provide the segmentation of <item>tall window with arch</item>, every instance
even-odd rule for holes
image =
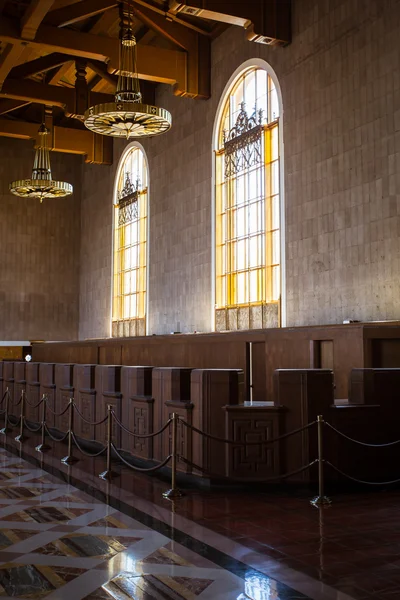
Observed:
[[[277,90],[272,78],[264,68],[251,67],[244,70],[233,83],[224,99],[217,121],[215,156],[216,165],[215,214],[215,269],[216,273],[215,330],[252,329],[280,326],[281,277],[280,258],[281,239],[280,208],[280,145],[279,126],[280,108]]]
[[[113,282],[112,334],[114,337],[146,335],[146,314],[147,226],[148,204],[148,169],[145,155],[139,147],[133,146],[127,152],[121,164],[117,177],[116,194],[114,200],[114,259]]]

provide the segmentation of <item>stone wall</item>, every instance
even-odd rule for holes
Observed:
[[[9,193],[8,186],[12,180],[30,177],[34,156],[33,142],[0,138],[0,340],[65,340],[76,339],[78,332],[79,257],[80,237],[80,200],[82,157],[51,153],[53,175],[74,185],[74,194],[66,199],[40,201],[19,198]]]
[[[400,184],[400,77],[399,69],[400,2],[396,0],[370,0],[361,4],[356,0],[293,0],[293,42],[284,49],[247,42],[243,29],[231,27],[212,43],[212,96],[208,102],[176,98],[168,86],[158,86],[157,103],[171,111],[174,125],[169,133],[144,143],[150,168],[150,208],[149,333],[168,333],[178,328],[183,332],[211,330],[212,296],[211,216],[212,212],[212,132],[219,99],[232,73],[246,60],[259,57],[268,62],[278,75],[283,98],[284,172],[285,187],[286,325],[341,323],[343,319],[375,320],[400,318],[399,238]],[[118,159],[126,143],[115,144],[114,167],[85,167],[82,209],[82,229],[80,323],[80,338],[108,336],[110,329],[112,206],[113,179]]]

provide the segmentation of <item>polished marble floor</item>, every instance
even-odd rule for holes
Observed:
[[[400,600],[400,492],[336,495],[331,509],[320,511],[311,507],[306,494],[213,490],[186,489],[186,496],[172,504],[161,497],[168,484],[156,478],[134,473],[124,467],[114,467],[120,475],[109,484],[96,476],[104,469],[103,459],[84,459],[72,467],[63,466],[59,460],[65,453],[65,446],[57,443],[45,456],[34,452],[35,438],[24,444],[22,458],[16,456],[17,446],[9,435],[0,456],[0,598],[23,598],[127,600],[173,599],[258,600]]]

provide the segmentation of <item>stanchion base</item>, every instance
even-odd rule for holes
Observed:
[[[62,458],[61,461],[63,464],[70,465],[75,463],[79,461],[79,459],[73,456],[69,455]]]
[[[99,474],[99,478],[103,479],[104,480],[108,480],[108,481],[118,476],[119,475],[111,470],[107,470]]]
[[[171,489],[167,491],[162,494],[164,498],[169,499],[173,499],[183,497],[184,495],[182,491],[180,489],[176,488],[177,489]]]
[[[0,430],[0,434],[6,435],[8,433],[12,431],[10,428],[5,427],[1,429]]]
[[[310,501],[310,502],[313,506],[318,507],[330,506],[332,502],[328,497],[324,496],[317,496],[311,500]]]
[[[34,449],[38,452],[44,452],[49,450],[52,448],[49,445],[45,444],[40,444]]]
[[[15,441],[19,442],[20,443],[24,442],[27,438],[28,440],[27,436],[23,435],[19,434],[21,435],[19,435],[15,437]]]

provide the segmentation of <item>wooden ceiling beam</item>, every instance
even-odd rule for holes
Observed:
[[[0,89],[1,89],[12,68],[19,59],[25,48],[19,40],[14,43],[7,43],[3,51],[0,56]]]
[[[96,135],[86,129],[79,129],[67,128],[55,126],[53,129],[54,133],[53,144],[53,151],[75,154],[84,155],[86,162],[97,164],[112,164],[112,139],[105,136]],[[29,123],[21,121],[5,119],[0,119],[0,137],[6,137],[29,140],[37,138],[38,125],[34,123]]]
[[[1,99],[0,102],[0,115],[3,115],[12,112],[29,104],[31,104],[29,102],[21,101],[10,99]]]
[[[55,85],[59,84],[62,79],[66,74],[74,63],[74,60],[70,60],[64,64],[54,72],[52,73],[48,73],[48,76],[46,76],[46,83],[50,85]]]
[[[180,18],[174,13],[169,11],[167,12],[151,4],[145,0],[133,0],[134,5],[142,6],[164,17],[166,17],[169,21],[173,21],[202,35],[208,36],[210,35],[208,31],[192,22],[186,21]]]
[[[25,40],[31,40],[35,39],[38,28],[46,15],[51,8],[55,0],[31,0],[31,1],[24,14],[21,20],[20,26],[21,32],[21,37]]]
[[[291,40],[291,0],[256,0],[245,2],[233,2],[229,0],[169,0],[169,13],[172,17],[181,14],[186,14],[191,16],[213,20],[243,27],[246,29],[249,40],[271,45],[278,44],[288,44]]]
[[[54,53],[47,55],[14,67],[10,72],[10,77],[15,78],[24,78],[42,73],[50,70],[53,68],[58,67],[73,59],[66,54],[58,53]]]
[[[0,92],[0,97],[17,100],[28,103],[31,102],[53,106],[57,106],[63,108],[67,114],[75,115],[75,89],[64,87],[44,84],[31,80],[24,80],[8,79],[4,84],[3,88]],[[106,103],[114,102],[114,95],[98,92],[90,92],[89,97],[89,106]],[[146,82],[142,82],[141,85],[145,103],[154,104],[154,96],[153,87]]]
[[[67,107],[73,108],[74,102],[75,92],[73,88],[66,88],[58,86],[53,86],[47,85],[30,80],[19,80],[8,78],[0,91],[0,96],[28,102],[33,102],[55,106],[58,106],[64,109]]]
[[[83,1],[49,12],[45,20],[46,24],[58,27],[64,27],[79,22],[88,18],[104,12],[118,6],[118,2],[114,0],[83,0]]]
[[[58,52],[108,63],[108,72],[117,72],[119,64],[119,39],[94,35],[71,30],[42,25],[38,29],[35,39],[29,43],[43,52]],[[185,90],[187,78],[187,56],[185,52],[159,48],[152,46],[137,45],[137,61],[139,78],[146,80],[171,84],[177,83],[179,87]],[[3,17],[0,21],[0,39],[11,44],[21,42],[15,21]]]
[[[109,73],[104,63],[100,63],[93,61],[88,61],[88,68],[89,68],[96,73],[96,75],[100,77],[106,81],[112,86],[115,91],[116,88],[118,78],[116,76]]]
[[[188,29],[180,24],[169,21],[163,16],[143,6],[137,7],[134,8],[134,15],[144,24],[152,30],[180,48],[188,51],[192,49],[197,42],[197,34],[192,30]]]
[[[206,99],[210,97],[210,69],[211,51],[209,39],[177,23],[171,22],[164,17],[155,12],[143,7],[138,8],[134,7],[134,13],[138,19],[153,31],[187,52],[187,89],[183,90],[177,85],[174,91],[175,95],[190,97],[197,97]]]

